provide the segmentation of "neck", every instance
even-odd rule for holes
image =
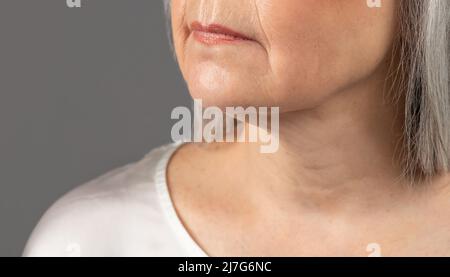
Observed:
[[[383,95],[384,81],[373,81],[337,94],[319,106],[312,109],[280,114],[280,146],[278,152],[271,154],[260,154],[258,144],[236,144],[237,152],[244,164],[250,187],[254,186],[252,191],[257,191],[263,202],[264,196],[272,202],[279,200],[285,206],[288,200],[292,200],[292,204],[304,207],[337,210],[341,208],[354,208],[354,205],[384,205],[386,201],[393,202],[390,198],[404,196],[406,179],[401,178],[402,169],[400,164],[402,116],[395,108],[395,104]]]

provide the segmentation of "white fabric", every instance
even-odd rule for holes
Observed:
[[[111,171],[77,188],[60,199],[46,212],[33,232],[24,251],[23,256],[180,256],[185,257],[206,255],[190,236],[177,215],[170,197],[166,181],[166,170],[168,162],[171,156],[182,143],[174,143],[153,150],[139,161]]]

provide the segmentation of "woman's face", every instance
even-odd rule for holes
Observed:
[[[369,8],[366,0],[172,0],[172,22],[175,48],[180,67],[193,98],[202,99],[205,106],[279,106],[283,112],[311,108],[318,105],[328,97],[351,88],[369,79],[383,67],[389,55],[395,31],[397,0],[381,0],[382,8]],[[239,34],[232,36],[231,30]]]

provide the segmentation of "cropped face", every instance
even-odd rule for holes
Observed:
[[[368,0],[172,0],[172,21],[175,50],[181,70],[193,98],[202,99],[205,106],[279,106],[283,112],[312,108],[337,93],[350,89],[371,77],[383,67],[390,55],[390,50],[395,32],[397,0],[381,0],[381,8],[369,8]]]

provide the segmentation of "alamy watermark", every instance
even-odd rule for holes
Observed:
[[[65,251],[66,257],[80,257],[82,256],[81,252],[81,248],[80,244],[73,242],[70,243],[66,245]]]
[[[368,257],[382,257],[381,249],[381,245],[377,243],[369,243],[366,248],[366,251],[369,253]]]
[[[82,0],[66,0],[66,3],[67,7],[72,8],[80,8],[82,5]],[[382,6],[382,0],[366,0],[367,6],[370,8],[381,8]]]
[[[80,8],[82,5],[81,0],[66,0],[66,3],[67,7],[72,8]]]
[[[381,8],[382,6],[382,0],[367,0],[367,6],[370,8]]]
[[[260,143],[260,153],[275,153],[279,147],[279,107],[246,107],[227,107],[223,110],[218,107],[208,107],[204,109],[202,104],[202,100],[194,100],[194,116],[189,108],[185,107],[176,107],[171,114],[171,118],[178,121],[172,126],[171,136],[173,141],[196,142],[243,142]]]

